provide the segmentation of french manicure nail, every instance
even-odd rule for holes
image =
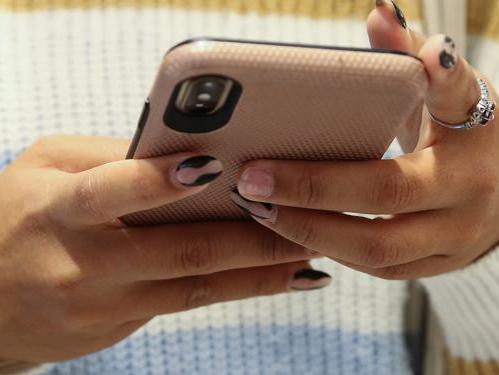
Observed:
[[[264,198],[270,197],[272,195],[274,187],[274,179],[272,175],[268,172],[263,170],[249,167],[245,170],[241,176],[238,185],[238,191],[242,194],[249,196],[259,197]]]
[[[401,9],[396,3],[394,0],[391,0],[392,3],[395,9],[395,13],[399,22],[404,29],[407,29],[407,21],[404,14]]]
[[[221,175],[223,168],[222,163],[218,160],[210,156],[198,156],[189,158],[181,162],[177,167],[174,174],[175,179],[181,184],[185,186],[192,187],[205,185],[211,182]]]
[[[277,208],[274,204],[258,202],[251,201],[241,196],[236,189],[231,192],[230,197],[234,204],[235,204],[244,211],[251,215],[254,219],[261,220],[274,224],[276,222],[277,214]]]
[[[456,66],[458,59],[458,54],[455,42],[449,36],[445,36],[442,47],[442,50],[440,54],[440,62],[441,66],[448,70],[452,69]]]
[[[295,274],[289,285],[290,289],[300,291],[311,290],[323,288],[329,285],[332,281],[332,277],[328,274],[324,272],[311,269],[305,269],[295,273]]]

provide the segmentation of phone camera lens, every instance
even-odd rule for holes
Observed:
[[[211,90],[215,88],[216,84],[212,81],[208,81],[203,84],[204,89],[209,90]]]
[[[212,97],[209,93],[202,93],[198,95],[197,99],[201,102],[206,102],[211,101]]]
[[[223,107],[233,86],[233,81],[227,78],[212,76],[206,76],[189,80],[184,82],[181,87],[176,103],[176,107],[181,111],[188,114],[199,115],[208,115],[213,114]]]

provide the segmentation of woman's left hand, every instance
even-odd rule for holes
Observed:
[[[357,162],[314,162],[257,160],[246,164],[242,169],[238,185],[240,195],[254,202],[245,202],[246,207],[258,222],[286,238],[353,268],[385,279],[412,279],[445,273],[468,265],[487,253],[499,240],[499,122],[495,121],[486,126],[467,131],[446,129],[427,119],[423,124],[411,124],[412,130],[419,129],[417,147],[414,152],[392,160]],[[458,123],[469,118],[469,109],[475,106],[480,96],[477,74],[463,58],[459,57],[451,40],[441,35],[426,39],[417,33],[405,28],[390,2],[385,2],[372,12],[368,21],[369,35],[373,46],[410,51],[418,55],[425,64],[430,80],[430,86],[425,100],[428,110],[437,118],[448,123]],[[373,219],[343,214],[341,212],[392,215]]]

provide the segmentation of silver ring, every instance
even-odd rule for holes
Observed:
[[[430,118],[437,124],[446,128],[459,130],[463,129],[468,130],[472,129],[478,126],[486,126],[495,119],[495,115],[496,103],[492,98],[486,82],[482,79],[477,79],[480,86],[481,96],[479,102],[470,112],[470,118],[465,123],[455,124],[450,124],[440,120],[430,113]]]

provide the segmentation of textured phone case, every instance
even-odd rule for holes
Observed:
[[[421,108],[424,93],[427,87],[427,77],[422,63],[414,57],[400,54],[370,51],[359,51],[207,40],[184,43],[170,51],[165,57],[150,95],[150,109],[142,130],[137,132],[132,150],[134,158],[146,158],[181,152],[191,151],[216,157],[224,163],[224,173],[202,193],[156,209],[130,214],[123,218],[125,224],[136,225],[246,218],[246,214],[231,202],[229,194],[236,185],[237,172],[244,161],[263,158],[274,159],[323,160],[364,160],[381,158],[395,136],[399,127]],[[242,94],[228,125],[211,133],[199,134],[185,134],[173,130],[163,124],[163,116],[173,91],[179,82],[192,77],[213,74],[227,76],[242,84]]]

